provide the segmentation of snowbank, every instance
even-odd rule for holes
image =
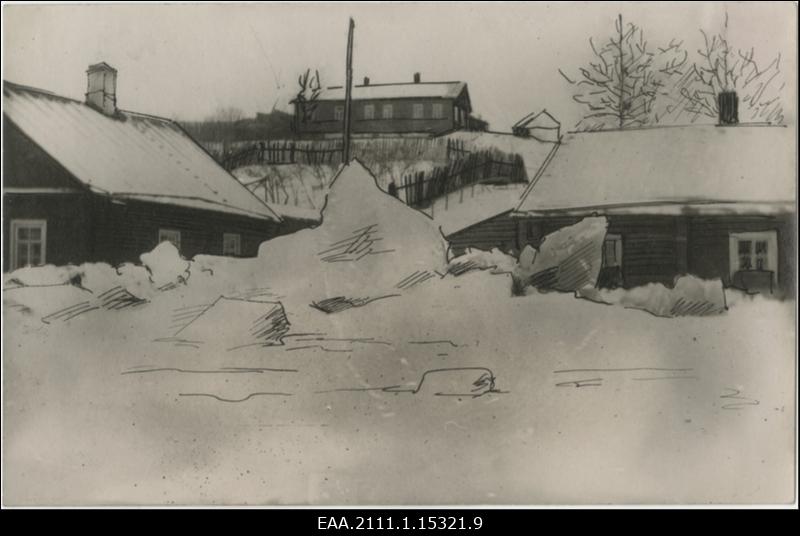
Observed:
[[[230,350],[255,345],[263,346],[282,345],[282,337],[291,328],[281,303],[220,297],[186,326],[183,327],[174,334],[181,339],[221,345]]]
[[[194,261],[201,269],[213,271],[215,279],[220,278],[256,287],[268,286],[306,305],[340,297],[348,299],[368,298],[373,300],[407,290],[411,286],[402,284],[412,275],[422,283],[430,274],[443,273],[446,267],[447,244],[433,221],[427,216],[385,193],[379,188],[373,175],[355,159],[350,165],[342,167],[334,179],[322,213],[323,218],[320,226],[275,238],[261,244],[257,259],[245,261],[206,256],[197,256]]]
[[[491,269],[491,273],[512,273],[515,269],[517,265],[517,259],[510,255],[505,254],[495,247],[489,252],[477,249],[467,248],[465,253],[453,259],[448,263],[447,272],[449,274],[457,276],[471,270],[477,269],[482,270]]]
[[[659,283],[654,283],[630,289],[618,289],[610,290],[587,287],[580,290],[575,294],[579,297],[606,304],[620,305],[624,307],[645,310],[657,316],[667,317],[719,315],[727,310],[725,291],[721,279],[704,280],[691,275],[677,277],[673,288],[669,288]]]
[[[85,263],[78,266],[73,265],[59,266],[50,265],[21,268],[4,276],[4,287],[27,287],[69,285],[83,288],[97,294],[116,286],[121,286],[142,297],[154,295],[158,290],[165,290],[186,282],[190,276],[190,262],[182,258],[174,245],[166,241],[140,256],[141,265],[125,263],[116,268],[104,263]]]
[[[588,217],[573,225],[565,227],[545,236],[538,250],[528,246],[521,252],[519,261],[514,274],[515,295],[529,285],[541,289],[571,292],[588,286],[592,288],[596,285],[602,262],[602,250],[608,223],[605,217]]]

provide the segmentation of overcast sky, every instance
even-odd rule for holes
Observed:
[[[297,76],[307,68],[319,68],[324,85],[341,85],[344,80],[347,18],[355,18],[354,73],[357,81],[368,75],[374,83],[411,80],[417,70],[425,81],[466,80],[475,111],[489,120],[492,130],[508,130],[517,119],[531,111],[547,108],[565,125],[572,127],[582,113],[557,69],[573,74],[592,57],[587,38],[609,36],[618,13],[643,27],[648,40],[655,45],[678,37],[693,54],[703,41],[699,29],[718,30],[729,12],[729,42],[741,48],[755,47],[756,57],[766,64],[780,52],[786,84],[787,121],[794,123],[796,94],[796,7],[791,3],[683,3],[591,2],[524,4],[485,3],[267,4],[5,5],[3,11],[3,78],[81,99],[86,88],[85,69],[90,64],[104,60],[119,70],[118,101],[120,108],[184,119],[200,119],[222,106],[236,106],[249,115],[276,107],[287,110],[297,87]]]

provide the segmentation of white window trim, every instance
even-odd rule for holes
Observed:
[[[222,254],[228,256],[241,256],[241,233],[223,233],[223,243]],[[236,247],[235,248],[236,251],[232,253],[227,252],[225,247],[227,239],[231,239],[229,238],[234,238]]]
[[[444,107],[443,103],[434,103],[432,106],[432,117],[435,119],[443,119],[444,117]]]
[[[344,119],[344,107],[342,106],[335,106],[334,109],[334,119],[338,121],[340,121]]]
[[[47,223],[47,220],[41,219],[15,219],[10,222],[11,269],[12,271],[23,266],[18,266],[17,251],[17,231],[19,227],[39,227],[41,230],[41,265],[46,264]]]
[[[382,119],[393,119],[393,105],[391,104],[383,104],[382,106],[381,113]]]
[[[178,229],[163,228],[159,228],[158,233],[158,245],[165,241],[173,242],[170,239],[162,237],[162,233],[177,233],[177,244],[173,243],[180,252],[181,248],[181,233]]]
[[[375,118],[375,108],[374,104],[365,104],[363,110],[364,119],[371,120]],[[370,113],[367,113],[369,109]]]
[[[774,280],[777,281],[778,273],[778,248],[777,231],[771,230],[772,231],[755,232],[733,233],[729,235],[730,276],[733,277],[740,269],[738,249],[738,242],[741,240],[748,240],[753,242],[753,244],[757,241],[767,241],[767,271],[772,271]]]
[[[424,119],[424,103],[416,103],[412,104],[412,115],[413,119]],[[419,109],[419,113],[418,115],[418,111]]]

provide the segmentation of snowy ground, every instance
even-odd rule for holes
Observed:
[[[119,281],[95,266],[81,282],[95,294],[74,286],[20,287],[7,276],[4,289],[3,430],[3,495],[5,504],[425,504],[745,503],[791,501],[794,484],[795,332],[794,303],[731,295],[727,312],[716,316],[671,318],[575,298],[570,294],[532,292],[512,298],[510,275],[478,271],[444,277],[443,245],[435,223],[378,190],[367,173],[355,172],[333,185],[322,226],[264,243],[257,259],[198,258],[188,267],[157,252],[149,256],[154,287],[142,279],[143,267],[126,267],[119,282],[150,301],[139,303],[119,291],[102,299],[99,289]],[[240,345],[236,337],[247,339],[247,316],[259,301],[281,301],[290,325],[281,345]],[[247,300],[240,316],[215,317],[203,312],[219,295]],[[323,298],[352,306],[329,315],[320,309]],[[199,319],[207,321],[189,337],[177,336]],[[54,316],[64,305],[86,304]],[[43,270],[48,277],[61,277],[59,270]],[[189,282],[171,284],[176,273]]]
[[[160,333],[149,307],[91,318],[84,316],[47,329],[19,325],[14,314],[6,317],[4,376],[5,501],[9,504],[118,503],[241,503],[256,504],[316,503],[521,504],[544,503],[780,502],[792,499],[794,376],[792,304],[772,302],[743,303],[722,317],[663,320],[639,311],[613,309],[559,294],[509,298],[507,277],[480,272],[426,284],[404,296],[329,316],[314,310],[288,312],[294,331],[313,335],[289,337],[286,346],[211,352],[152,341]],[[430,393],[391,393],[378,390],[323,392],[338,389],[368,389],[413,382],[429,369],[474,366],[492,369],[499,392],[477,397],[438,397]],[[272,368],[286,371],[241,373],[134,372],[143,369],[220,370],[226,367]],[[182,394],[207,393],[232,400],[258,392],[286,393],[233,402]],[[682,370],[608,370],[649,367]],[[557,372],[571,369],[599,369],[603,371]]]

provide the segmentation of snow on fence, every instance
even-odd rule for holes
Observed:
[[[225,168],[229,170],[248,165],[265,164],[271,165],[288,164],[331,165],[335,166],[341,163],[342,140],[260,140],[262,141],[237,142],[225,149],[221,143],[212,142],[205,144],[207,150],[218,159]],[[377,160],[426,160],[448,162],[465,158],[471,154],[464,141],[446,138],[378,138],[374,139],[355,139],[352,143],[353,156],[367,162]]]
[[[527,182],[527,176],[523,159],[519,154],[505,155],[497,150],[482,150],[468,153],[466,157],[450,161],[447,165],[436,167],[428,172],[421,171],[408,174],[403,176],[401,185],[394,188],[396,195],[408,205],[415,207],[425,207],[435,199],[461,189],[466,186],[480,183],[485,184],[506,184]]]

